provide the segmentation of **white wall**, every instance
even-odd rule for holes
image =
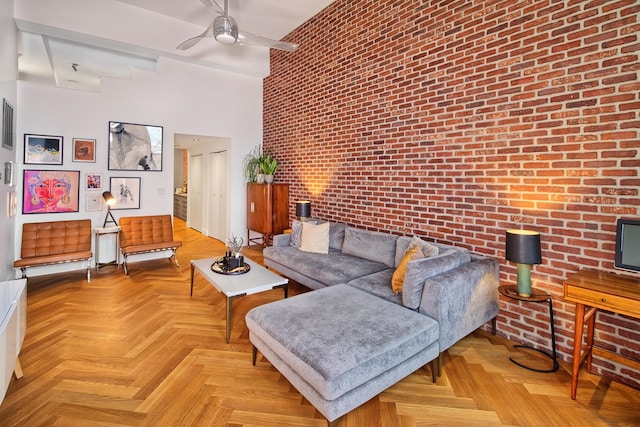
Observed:
[[[17,90],[16,86],[17,72],[17,31],[13,19],[13,13],[14,7],[13,0],[0,0],[0,102],[5,97],[14,108],[14,114],[18,115],[20,110],[17,100]],[[17,189],[4,184],[4,162],[16,160],[16,147],[12,151],[0,146],[0,169],[3,178],[0,183],[0,282],[13,278],[13,262],[15,258],[14,246],[6,242],[13,242],[15,237],[16,218],[8,216],[7,204],[9,192]],[[13,144],[17,145],[20,139],[17,135]],[[0,103],[0,113],[2,108]],[[0,116],[0,125],[2,120]]]
[[[58,135],[64,136],[63,165],[49,168],[63,170],[79,170],[82,178],[89,171],[102,173],[106,181],[112,176],[141,176],[141,210],[114,210],[114,217],[140,215],[173,213],[173,197],[174,133],[209,135],[227,138],[231,141],[229,149],[230,232],[239,235],[246,233],[245,188],[242,172],[242,158],[262,139],[262,79],[196,66],[161,58],[158,72],[134,71],[131,81],[109,80],[104,82],[101,94],[63,89],[24,82],[18,82],[18,96],[20,107],[17,130],[18,134],[18,158],[23,159],[23,133]],[[109,120],[164,126],[163,172],[124,172],[107,170],[108,124]],[[20,230],[23,222],[91,218],[95,227],[103,222],[104,211],[85,212],[85,190],[80,190],[80,213],[67,213],[18,215],[17,226]],[[71,161],[71,144],[74,137],[92,138],[97,140],[97,163],[76,163]],[[22,171],[25,165],[20,165],[18,183],[22,186]],[[16,236],[16,250],[19,254],[20,237]]]

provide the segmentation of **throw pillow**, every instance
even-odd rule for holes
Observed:
[[[297,248],[299,248],[301,241],[302,232],[302,228],[303,222],[296,220],[292,220],[292,231],[290,237],[290,246]],[[316,221],[308,220],[309,223],[316,224]]]
[[[433,244],[425,241],[414,235],[407,248],[409,250],[416,246],[419,246],[425,258],[431,257],[439,254],[439,248]]]
[[[304,221],[302,229],[301,243],[298,249],[306,252],[328,254],[329,250],[329,236],[330,224],[326,222],[322,224],[315,225]]]
[[[424,257],[419,246],[417,245],[407,251],[406,252],[398,266],[394,272],[392,276],[392,289],[396,294],[402,291],[404,281],[409,261],[416,259],[422,258]]]

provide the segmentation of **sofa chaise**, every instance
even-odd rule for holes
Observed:
[[[293,233],[274,236],[273,245],[263,250],[264,264],[314,291],[254,308],[245,316],[256,363],[257,350],[297,388],[331,423],[429,362],[434,383],[442,367],[442,353],[462,338],[491,320],[495,333],[495,319],[499,310],[499,265],[497,261],[454,246],[421,241],[420,239],[360,229],[340,223],[329,223],[327,253],[308,252],[300,233],[313,227],[294,222]],[[432,256],[410,259],[408,249],[424,245]],[[397,269],[404,272],[401,293],[394,292],[392,282],[397,282]]]

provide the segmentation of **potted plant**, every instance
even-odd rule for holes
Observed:
[[[263,154],[260,160],[260,170],[264,175],[264,179],[267,184],[269,184],[273,182],[274,175],[277,170],[278,166],[278,162],[271,150],[269,150]]]
[[[262,146],[258,145],[251,151],[246,155],[243,161],[243,167],[245,179],[250,183],[255,182],[263,182],[258,180],[258,176],[260,173],[262,153]]]

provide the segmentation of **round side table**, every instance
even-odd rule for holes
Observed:
[[[532,288],[532,295],[528,297],[519,296],[516,285],[505,285],[498,288],[500,294],[508,298],[519,301],[540,303],[541,302],[548,302],[549,309],[550,327],[552,342],[552,354],[526,345],[515,345],[514,348],[526,348],[540,353],[550,358],[553,363],[553,367],[550,369],[538,369],[527,366],[510,357],[510,361],[522,367],[533,371],[546,373],[551,372],[555,372],[560,368],[557,359],[555,332],[552,299],[548,293]]]

